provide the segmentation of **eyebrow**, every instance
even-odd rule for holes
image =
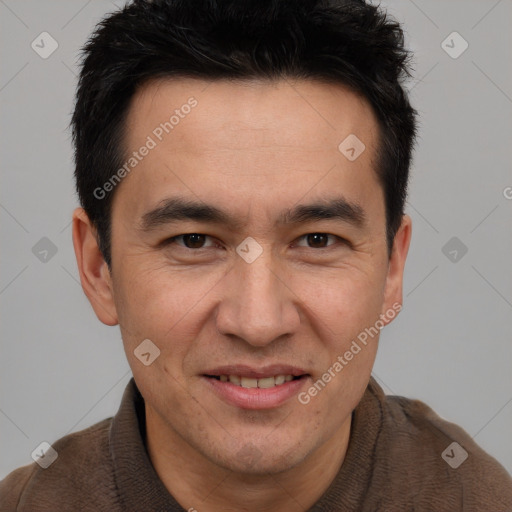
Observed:
[[[202,222],[210,224],[226,225],[234,230],[240,230],[244,224],[242,220],[214,206],[192,200],[179,197],[165,199],[155,208],[143,214],[141,218],[140,229],[144,231],[151,231],[163,225],[184,220]],[[366,213],[359,203],[351,202],[340,196],[332,199],[319,201],[309,204],[301,204],[282,212],[276,221],[274,226],[306,223],[314,221],[335,219],[346,222],[360,229],[366,225]]]

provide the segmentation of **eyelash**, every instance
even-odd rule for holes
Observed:
[[[214,238],[207,235],[200,233],[186,233],[184,234],[175,236],[167,239],[163,241],[161,245],[166,246],[176,244],[179,239],[183,240],[183,237],[193,235],[197,235],[204,236],[210,238]],[[324,235],[336,239],[340,244],[350,245],[348,241],[338,236],[329,233],[317,232],[312,232],[301,236],[296,240],[300,240],[310,235]],[[179,244],[181,248],[187,249],[191,251],[198,251],[209,248],[211,247],[202,247],[195,249],[187,247],[183,245]],[[338,244],[331,244],[324,247],[317,248],[311,247],[306,247],[313,249],[327,249]]]

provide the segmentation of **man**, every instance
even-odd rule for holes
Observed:
[[[512,480],[498,462],[480,449],[463,429],[441,419],[422,402],[386,395],[371,376],[380,332],[401,310],[403,273],[411,236],[411,219],[403,212],[417,116],[400,83],[408,71],[401,28],[377,8],[356,0],[304,1],[203,1],[141,0],[104,19],[86,46],[73,119],[77,188],[82,207],[73,214],[73,240],[83,289],[101,322],[119,326],[133,375],[116,416],[56,441],[40,462],[15,470],[0,483],[1,511],[97,510],[170,511],[484,511],[512,511]]]

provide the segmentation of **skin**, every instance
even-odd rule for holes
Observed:
[[[193,95],[199,104],[121,181],[115,192],[112,214],[112,273],[98,250],[95,231],[83,209],[76,209],[73,216],[73,238],[82,285],[99,319],[107,325],[120,325],[126,355],[146,405],[147,445],[152,463],[166,488],[186,510],[304,511],[314,504],[329,486],[343,462],[350,437],[351,415],[367,387],[377,350],[378,335],[305,406],[294,396],[275,409],[245,410],[225,402],[210,390],[201,376],[209,367],[241,363],[257,367],[273,363],[297,365],[309,374],[300,391],[306,391],[350,346],[352,340],[402,299],[403,272],[411,236],[411,218],[405,215],[395,238],[391,257],[386,253],[384,196],[375,171],[378,129],[375,115],[366,100],[341,86],[311,81],[287,81],[205,82],[189,79],[151,81],[137,92],[129,108],[126,145],[130,152],[139,148],[158,125]],[[236,216],[242,224],[238,229],[186,220],[143,233],[140,228],[142,216],[165,198],[176,195],[212,204]],[[361,229],[342,220],[321,220],[302,224],[273,226],[282,209],[340,195],[364,208],[368,223]],[[366,150],[352,163],[337,148],[351,132],[364,142]],[[258,241],[264,252],[250,265],[236,253],[236,248],[248,235]],[[159,347],[161,354],[147,367],[134,356],[134,349],[146,338]],[[185,240],[161,248],[158,244],[165,239],[187,233],[208,234],[201,249],[187,248]],[[335,235],[315,246],[305,234],[324,233]]]

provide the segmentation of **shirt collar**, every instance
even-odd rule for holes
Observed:
[[[165,487],[152,466],[145,444],[145,409],[144,400],[132,377],[125,389],[120,407],[112,422],[109,435],[111,456],[113,461],[116,482],[123,510],[130,512],[150,511],[183,512],[184,510],[175,500]]]

